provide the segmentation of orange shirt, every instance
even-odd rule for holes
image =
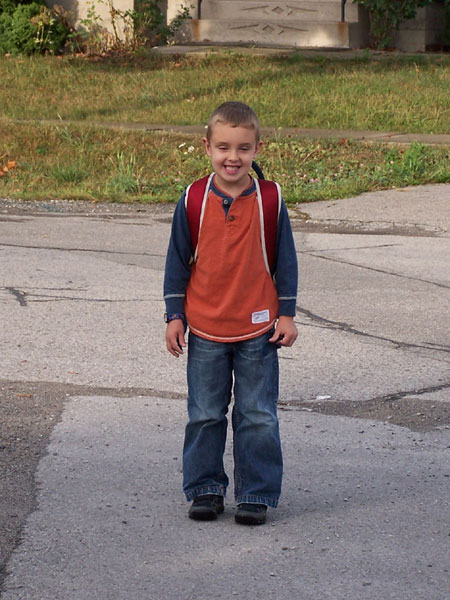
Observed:
[[[256,192],[236,198],[232,203],[226,217],[222,204],[223,198],[217,195],[210,189],[207,198],[203,220],[199,235],[197,259],[193,266],[186,294],[185,313],[191,331],[200,337],[221,342],[233,342],[255,337],[271,329],[278,314],[278,297],[274,282],[266,268],[264,260],[261,239],[260,215]]]

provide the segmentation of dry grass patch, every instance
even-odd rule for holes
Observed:
[[[89,199],[93,201],[148,202],[175,202],[187,184],[210,170],[210,163],[206,156],[199,136],[156,132],[139,132],[66,125],[50,126],[15,125],[3,120],[0,124],[1,149],[0,154],[0,167],[14,162],[14,167],[0,177],[0,196],[28,199],[64,198],[71,199]],[[405,147],[355,142],[348,140],[321,140],[267,139],[259,160],[267,178],[273,178],[280,182],[287,202],[299,202],[351,196],[366,191],[397,186],[450,181],[450,148],[427,147],[419,144]]]

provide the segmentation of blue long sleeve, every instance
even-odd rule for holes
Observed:
[[[295,316],[296,312],[296,306],[298,279],[298,268],[296,250],[289,218],[286,205],[283,200],[280,212],[277,231],[277,247],[275,269],[274,277],[279,299],[279,315],[288,316]]]
[[[184,305],[186,289],[191,275],[190,261],[193,254],[192,246],[185,205],[185,192],[179,201],[175,210],[172,225],[171,235],[166,259],[164,285],[164,298],[166,305],[166,311],[169,313],[184,313]]]

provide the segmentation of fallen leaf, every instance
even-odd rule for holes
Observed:
[[[7,164],[7,169],[12,169],[16,167],[16,161],[8,161]]]

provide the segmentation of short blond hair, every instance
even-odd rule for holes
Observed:
[[[247,105],[241,102],[229,101],[222,104],[214,110],[209,119],[207,126],[206,139],[210,142],[214,125],[218,123],[228,124],[234,127],[242,126],[255,131],[256,144],[260,139],[260,126],[258,118],[255,112]]]

